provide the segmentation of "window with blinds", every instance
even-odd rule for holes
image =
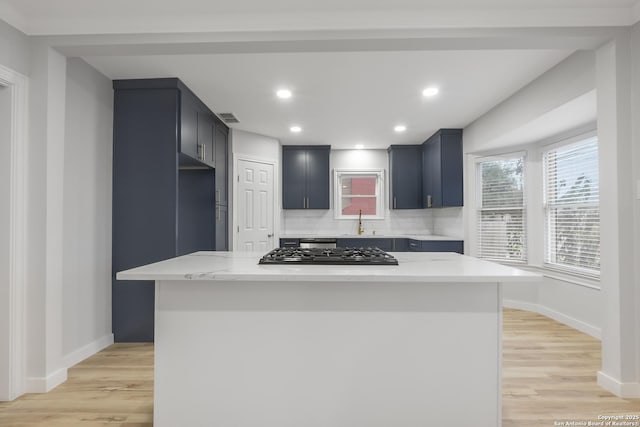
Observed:
[[[482,159],[477,163],[478,185],[477,192],[478,196],[477,229],[477,255],[482,258],[499,261],[520,262],[526,262],[525,204],[524,189],[524,155],[513,155]]]
[[[552,266],[593,275],[599,274],[600,264],[600,231],[598,142],[596,136],[545,151],[543,155],[544,172],[545,220],[545,263]]]

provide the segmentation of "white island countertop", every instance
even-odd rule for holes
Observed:
[[[540,278],[538,274],[455,253],[425,252],[391,252],[398,259],[399,265],[290,265],[257,265],[264,252],[197,252],[191,254],[132,269],[117,273],[117,280],[202,280],[215,281],[290,282],[422,282],[440,283],[445,282],[469,283],[488,282],[517,282],[534,281]]]
[[[365,234],[360,235],[356,234],[307,234],[303,233],[295,234],[296,233],[280,235],[280,239],[296,239],[319,238],[353,239],[404,239],[404,238],[423,241],[458,241],[465,240],[461,237],[457,237],[429,234],[410,234],[388,233],[372,234],[366,231]]]

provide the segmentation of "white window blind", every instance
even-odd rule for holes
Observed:
[[[498,158],[494,157],[490,159],[480,160],[477,164],[478,183],[477,242],[477,255],[482,258],[499,261],[526,262],[525,206],[524,189],[524,155],[512,155]]]
[[[600,264],[600,233],[598,142],[596,136],[584,140],[545,151],[543,157],[544,168],[546,237],[545,242],[545,263],[565,269],[588,274],[599,274]]]

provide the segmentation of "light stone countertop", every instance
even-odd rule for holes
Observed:
[[[282,282],[373,282],[383,283],[404,282],[440,283],[445,282],[471,283],[476,282],[526,282],[538,280],[542,276],[538,274],[455,253],[425,252],[391,252],[399,261],[399,266],[387,265],[304,265],[283,264],[258,265],[258,261],[265,254],[256,252],[196,252],[196,253],[175,258],[117,273],[117,280],[198,280],[221,281]]]
[[[287,234],[281,235],[278,237],[282,239],[315,238],[334,238],[338,239],[377,238],[405,238],[423,241],[461,241],[465,239],[455,237],[427,234],[374,234],[366,233],[362,235],[352,234],[333,235],[325,234],[327,235],[309,234]]]

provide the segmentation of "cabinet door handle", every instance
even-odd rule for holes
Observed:
[[[206,162],[206,145],[203,144],[202,147],[202,160],[205,160]]]
[[[216,221],[220,221],[220,216],[221,210],[219,206],[216,206]]]
[[[273,234],[268,234],[267,237],[269,238],[271,238],[275,235]]]
[[[200,160],[205,160],[205,150],[206,146],[203,144],[197,144],[197,159]]]
[[[427,195],[427,206],[428,208],[432,207],[432,197],[431,195]]]
[[[307,198],[303,197],[303,209],[306,208],[306,199]]]
[[[215,202],[218,203],[219,203],[220,199],[220,190],[216,190],[215,193]]]

